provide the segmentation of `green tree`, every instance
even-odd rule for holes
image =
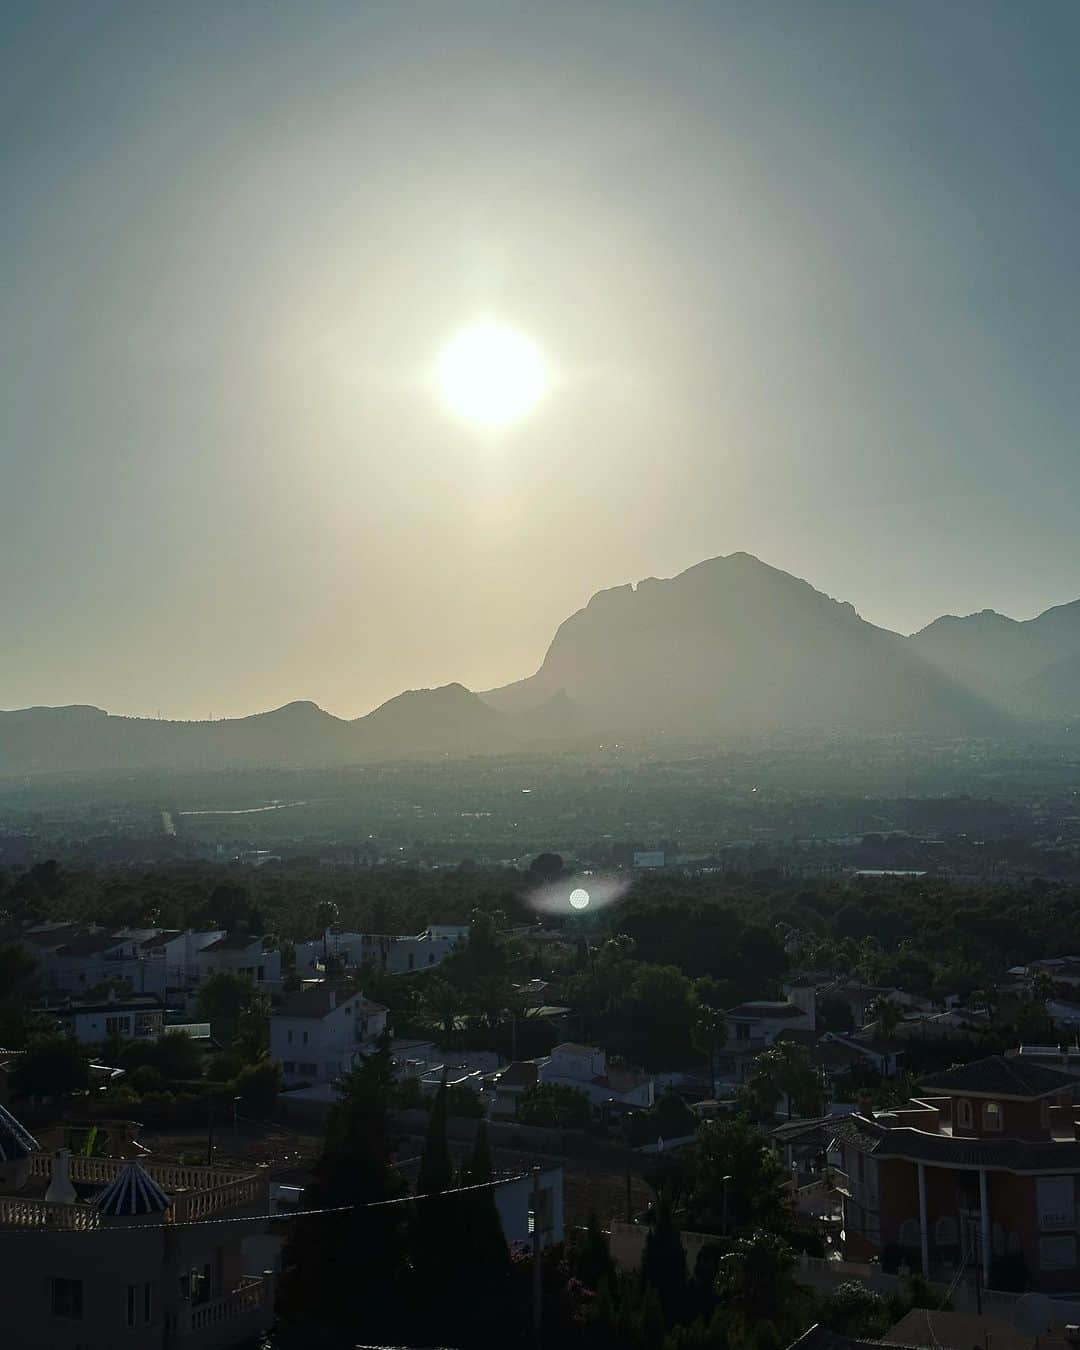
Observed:
[[[795,1256],[791,1248],[777,1235],[760,1229],[747,1237],[737,1238],[720,1261],[717,1288],[727,1310],[733,1317],[739,1340],[746,1344],[763,1347],[775,1344],[795,1331],[795,1309],[800,1301],[799,1290],[794,1278]]]
[[[590,1211],[584,1236],[574,1251],[574,1275],[588,1288],[598,1292],[605,1284],[610,1289],[615,1285],[615,1269],[607,1236],[601,1226],[595,1211]]]
[[[322,1151],[305,1192],[305,1207],[335,1211],[294,1220],[284,1252],[279,1308],[285,1344],[308,1350],[331,1350],[358,1343],[400,1343],[404,1261],[401,1205],[366,1207],[402,1195],[402,1179],[389,1165],[390,1143],[388,1113],[394,1082],[389,1036],[383,1036],[374,1051],[366,1056],[341,1081],[341,1099],[331,1110]]]
[[[685,1302],[687,1277],[685,1253],[680,1234],[674,1223],[670,1202],[665,1194],[661,1193],[653,1224],[646,1238],[641,1265],[641,1280],[644,1289],[653,1288],[658,1294],[666,1325],[673,1325],[681,1316]]]
[[[886,996],[881,996],[873,1002],[870,1011],[872,1020],[876,1025],[876,1029],[879,1036],[887,1040],[893,1036],[901,1019],[901,1009],[893,1000]]]
[[[725,1216],[729,1233],[757,1227],[784,1232],[790,1225],[793,1218],[783,1190],[787,1180],[784,1170],[756,1127],[745,1118],[704,1122],[700,1129],[693,1159],[693,1175],[690,1185],[688,1228],[709,1233],[723,1233]]]
[[[421,1013],[425,1020],[440,1028],[444,1041],[448,1044],[453,1040],[458,1018],[465,1006],[465,1000],[459,989],[447,979],[436,976],[429,980],[424,990],[421,1003]]]
[[[255,995],[254,987],[249,979],[229,971],[218,971],[210,976],[199,985],[196,1001],[197,1015],[203,1020],[209,1022],[213,1037],[224,1045],[231,1045],[240,1025],[241,1016],[250,1005]]]
[[[556,1128],[582,1128],[590,1122],[592,1114],[590,1102],[586,1094],[580,1090],[564,1084],[538,1084],[523,1094],[519,1104],[518,1117],[523,1123]]]
[[[33,1037],[10,1076],[12,1090],[15,1096],[42,1099],[54,1098],[85,1091],[89,1085],[89,1063],[87,1054],[74,1038],[53,1033]]]
[[[36,1000],[39,989],[39,970],[37,962],[18,942],[0,943],[0,1047],[20,1050],[26,1043],[33,1027],[34,1016],[28,1011]]]
[[[671,1067],[673,1052],[678,1055],[678,1048],[691,1044],[692,1031],[699,1017],[694,983],[674,966],[641,965],[629,986],[615,1008],[616,1024],[625,1027],[626,1054],[650,1068]]]
[[[240,1099],[238,1110],[243,1115],[258,1120],[267,1120],[273,1115],[281,1085],[281,1065],[277,1060],[266,1058],[257,1063],[245,1065],[237,1076],[234,1083],[236,1094]]]
[[[723,1015],[712,1007],[699,1007],[698,1015],[691,1034],[692,1045],[706,1058],[709,1090],[711,1096],[715,1087],[715,1072],[716,1054],[727,1044],[728,1034],[727,1025]]]

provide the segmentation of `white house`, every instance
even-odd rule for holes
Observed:
[[[124,981],[137,993],[164,994],[165,986],[160,969],[141,955],[139,938],[126,933],[111,933],[91,928],[77,929],[70,925],[51,925],[46,929],[28,931],[24,937],[24,946],[40,963],[43,987],[75,995],[109,981]]]
[[[541,1247],[558,1246],[564,1239],[564,1180],[561,1166],[541,1170],[537,1177],[523,1176],[499,1183],[493,1189],[494,1199],[507,1243],[512,1247],[521,1244],[532,1245],[533,1223],[539,1229]]]
[[[315,971],[328,955],[350,968],[370,963],[394,975],[438,966],[468,935],[468,925],[432,925],[417,935],[362,934],[329,929],[320,937],[296,944],[296,969],[301,975]]]
[[[815,1015],[813,1002],[807,1008],[793,1001],[756,1000],[743,1003],[725,1011],[725,1019],[733,1034],[729,1042],[728,1050],[765,1048],[773,1043],[781,1031],[789,1029],[815,1030]]]
[[[265,950],[263,938],[249,935],[224,935],[198,949],[196,957],[199,984],[215,973],[228,972],[248,978],[259,988],[269,993],[281,988],[281,956],[279,950]]]
[[[65,1004],[41,1009],[59,1021],[66,1032],[83,1044],[99,1044],[114,1034],[127,1039],[154,1040],[164,1031],[164,1005],[160,998],[147,995],[118,996],[95,1002],[68,1000]]]
[[[183,932],[164,932],[143,942],[143,949],[149,958],[158,962],[163,966],[166,989],[194,989],[199,979],[198,953],[205,947],[227,936],[223,929],[212,929],[197,931],[189,929]]]
[[[655,1104],[655,1081],[627,1066],[608,1066],[605,1050],[568,1041],[554,1047],[548,1058],[537,1061],[539,1084],[560,1084],[576,1088],[584,1092],[594,1106],[618,1106],[648,1109]]]
[[[284,1084],[307,1082],[314,1084],[330,1084],[353,1067],[358,1057],[368,1052],[375,1041],[386,1029],[388,1009],[364,998],[361,993],[329,983],[322,983],[292,997],[270,1016],[270,1054],[281,1061]]]

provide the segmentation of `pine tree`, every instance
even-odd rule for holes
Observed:
[[[674,1223],[670,1204],[666,1195],[661,1194],[654,1224],[646,1239],[641,1266],[641,1279],[644,1290],[655,1289],[667,1325],[673,1325],[682,1314],[686,1293],[686,1260],[680,1234]]]
[[[330,1113],[323,1149],[303,1198],[305,1210],[357,1206],[340,1212],[297,1218],[285,1248],[279,1307],[282,1319],[282,1345],[311,1349],[345,1344],[390,1342],[400,1335],[400,1295],[403,1275],[402,1206],[360,1207],[399,1196],[403,1187],[389,1165],[389,1136],[387,1114],[393,1082],[389,1035],[382,1038],[375,1051],[342,1079],[342,1098]]]

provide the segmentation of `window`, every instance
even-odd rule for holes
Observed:
[[[129,1328],[136,1326],[137,1299],[138,1289],[138,1285],[127,1285],[127,1309],[126,1324]]]
[[[153,1318],[153,1284],[148,1282],[143,1285],[143,1320],[145,1325],[150,1325]]]
[[[313,1063],[307,1063],[301,1062],[299,1065],[300,1074],[307,1077],[317,1077],[317,1064]]]
[[[750,1039],[750,1029],[749,1024],[739,1022],[736,1026],[736,1040],[746,1040]]]
[[[257,967],[257,979],[259,982],[263,982],[265,978],[265,967],[261,965]]]
[[[983,1129],[989,1131],[1001,1131],[1003,1127],[1002,1107],[998,1102],[986,1102],[983,1107]]]
[[[1050,1229],[1073,1228],[1075,1224],[1076,1208],[1073,1176],[1062,1177],[1039,1177],[1036,1184],[1037,1206],[1040,1227],[1044,1230]]]
[[[62,1278],[52,1278],[50,1282],[50,1303],[52,1316],[73,1319],[81,1319],[83,1315],[83,1284],[81,1280]]]
[[[973,1125],[973,1118],[972,1105],[970,1101],[966,1099],[957,1099],[957,1124],[962,1128],[970,1129]]]
[[[112,1016],[105,1019],[106,1034],[129,1034],[131,1025],[131,1020],[129,1016]]]
[[[1039,1259],[1040,1269],[1044,1271],[1062,1271],[1075,1269],[1076,1263],[1076,1238],[1071,1236],[1063,1236],[1041,1237],[1039,1241]]]
[[[286,1074],[294,1074],[296,1070],[296,1065],[294,1061],[284,1061],[283,1065],[283,1069]]]
[[[302,1035],[303,1044],[307,1045],[309,1041],[309,1032],[305,1030]]]
[[[293,1042],[293,1030],[289,1029],[287,1032],[287,1042],[292,1045]]]

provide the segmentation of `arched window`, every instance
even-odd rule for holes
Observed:
[[[967,1099],[957,1099],[957,1124],[962,1128],[970,1129],[973,1125],[973,1115],[971,1102]]]
[[[958,1238],[958,1230],[956,1220],[948,1216],[942,1216],[935,1223],[935,1244],[940,1247],[948,1247],[956,1245]]]
[[[983,1128],[988,1131],[1001,1131],[1003,1127],[1003,1115],[1001,1106],[998,1102],[989,1101],[983,1104]]]

